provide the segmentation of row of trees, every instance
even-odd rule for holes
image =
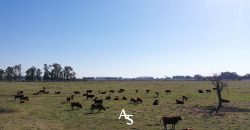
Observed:
[[[194,75],[193,77],[191,76],[174,76],[171,78],[168,79],[179,80],[209,80],[214,78],[214,76],[218,79],[221,80],[250,80],[250,74],[248,74],[241,76],[236,73],[237,72],[222,72],[218,75],[210,76],[203,76],[199,74]]]
[[[22,76],[21,73],[21,64],[16,65],[12,67],[8,66],[5,70],[1,69],[0,70],[0,81],[41,81],[71,81],[76,79],[75,74],[76,76],[76,74],[71,66],[67,66],[63,67],[59,64],[57,63],[55,63],[51,65],[44,64],[43,73],[42,70],[33,66],[26,70],[25,72],[25,76]]]

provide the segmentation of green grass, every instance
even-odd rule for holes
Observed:
[[[163,129],[163,123],[160,124],[160,120],[163,115],[181,115],[184,119],[178,123],[176,127],[177,130],[190,127],[196,130],[222,130],[246,130],[250,128],[250,112],[239,111],[223,112],[219,114],[208,115],[203,109],[194,108],[198,105],[202,108],[208,106],[217,105],[217,100],[216,95],[212,90],[212,94],[199,94],[197,89],[212,89],[213,85],[209,82],[187,81],[98,81],[94,82],[62,82],[14,83],[0,83],[0,129],[9,130],[14,130],[18,129],[31,130],[38,129],[42,130],[55,129],[66,130],[70,129],[89,130],[129,130],[133,129],[144,130],[158,130]],[[139,97],[143,99],[143,103],[138,105],[130,104],[129,101],[104,101],[104,106],[109,108],[107,110],[99,113],[89,114],[92,101],[80,96],[88,89],[93,89],[98,98],[104,98],[110,94],[102,95],[98,95],[98,90],[104,91],[114,89],[116,92],[110,97],[118,96],[122,97],[124,95],[129,99],[133,97]],[[250,82],[244,81],[230,81],[227,88],[223,92],[223,97],[230,100],[232,103],[225,105],[245,109],[250,109]],[[72,111],[69,104],[65,103],[66,97],[70,96],[74,91],[81,91],[81,95],[76,96],[74,100],[82,103],[83,109]],[[14,100],[14,94],[19,90],[23,90],[24,94],[30,97],[30,101],[24,104],[21,104]],[[126,113],[134,115],[132,118],[134,123],[131,127],[126,124],[127,120],[117,120],[122,109],[125,109]],[[34,96],[31,95],[44,87],[46,87],[51,92],[60,91],[63,93],[59,95],[52,94]],[[181,99],[182,94],[186,96],[190,99],[183,105],[175,105],[175,99]],[[151,105],[155,99],[158,99],[160,104],[156,106]],[[124,88],[126,91],[121,94],[116,93],[120,88]],[[173,90],[169,96],[163,91],[167,89]],[[160,92],[160,97],[155,98],[155,91]],[[150,94],[145,94],[146,88],[151,90]],[[135,89],[139,90],[138,94],[135,93]]]

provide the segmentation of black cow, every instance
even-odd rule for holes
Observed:
[[[55,94],[60,94],[62,92],[58,91],[56,92],[53,93]]]
[[[89,98],[92,99],[96,96],[94,95],[86,95],[87,101]]]
[[[33,93],[32,95],[39,95],[41,93],[39,92],[35,92],[37,93]]]
[[[111,96],[107,96],[106,99],[106,100],[110,100],[111,98]]]
[[[204,93],[203,90],[198,90],[199,93]]]
[[[184,102],[176,99],[176,104],[184,104]]]
[[[66,100],[68,102],[72,101],[71,100],[71,97],[67,97]]]
[[[213,90],[217,90],[217,88],[212,88]]]
[[[103,102],[103,100],[101,99],[94,99],[95,104],[102,104]]]
[[[29,101],[29,97],[27,96],[22,96],[24,97],[20,97],[20,100]]]
[[[169,116],[163,116],[161,120],[163,120],[164,128],[165,129],[167,129],[167,124],[172,124],[172,129],[175,130],[175,126],[178,122],[178,121],[183,119],[179,116],[167,117]],[[161,121],[160,122],[161,124]]]
[[[153,105],[159,105],[158,99],[157,101],[156,99],[153,103]]]
[[[141,98],[137,98],[136,102],[138,103],[142,103],[143,102]]]
[[[91,94],[93,90],[86,90],[87,95],[89,92]]]
[[[23,91],[17,91],[17,95],[23,95]]]
[[[138,93],[138,90],[135,90],[136,93]]]
[[[116,91],[112,90],[109,90],[109,93],[114,93]]]
[[[121,89],[117,91],[119,92],[117,93],[122,93],[126,90],[123,89]]]
[[[73,110],[75,106],[77,109],[82,109],[82,105],[78,102],[71,102],[71,106]]]
[[[156,95],[159,96],[159,92],[155,92]]]
[[[72,95],[70,97],[72,101],[74,99],[74,95]]]
[[[99,113],[101,110],[105,110],[106,112],[106,108],[101,104],[92,104],[91,107],[91,112],[95,111],[94,110],[94,109],[98,109]]]
[[[18,99],[20,99],[24,97],[24,95],[14,95],[15,100]]]
[[[103,92],[100,93],[102,94],[106,94],[108,92],[105,91]]]
[[[146,94],[148,94],[150,91],[151,90],[146,90]]]
[[[188,99],[186,96],[182,96],[182,101],[187,101]]]
[[[171,94],[171,90],[166,90],[164,91],[168,94]]]
[[[211,90],[209,89],[204,91],[208,92],[206,93],[211,93]]]
[[[123,96],[122,100],[127,100],[127,97]]]
[[[131,98],[130,102],[132,103],[136,103],[136,99],[135,98]]]
[[[76,94],[80,94],[80,91],[75,91],[72,93]]]
[[[220,100],[224,103],[229,103],[231,101],[226,99],[222,99]]]
[[[20,103],[25,103],[25,101],[24,100],[20,100]]]
[[[119,97],[117,96],[113,99],[115,100],[119,100]]]

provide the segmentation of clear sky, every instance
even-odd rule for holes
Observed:
[[[120,76],[125,77],[148,76],[160,77],[176,75],[191,75],[198,74],[209,75],[224,71],[231,71],[243,74],[250,72],[250,0],[0,0],[0,68],[4,69],[8,66],[13,66],[16,64],[22,64],[23,71],[32,66],[43,68],[44,63],[50,64],[55,63],[72,66],[77,73],[77,77],[88,76]]]

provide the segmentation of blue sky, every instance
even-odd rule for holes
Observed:
[[[209,75],[224,71],[233,71],[241,74],[250,73],[250,1],[245,0],[150,0],[55,0],[0,0],[0,39],[1,53],[0,57],[1,61],[0,68],[4,69],[8,66],[12,66],[16,64],[22,64],[23,71],[32,66],[43,68],[44,63],[50,64],[55,63],[72,66],[77,73],[77,77],[88,76],[120,76],[125,77],[148,76],[160,77],[176,75],[191,75],[198,74]]]

